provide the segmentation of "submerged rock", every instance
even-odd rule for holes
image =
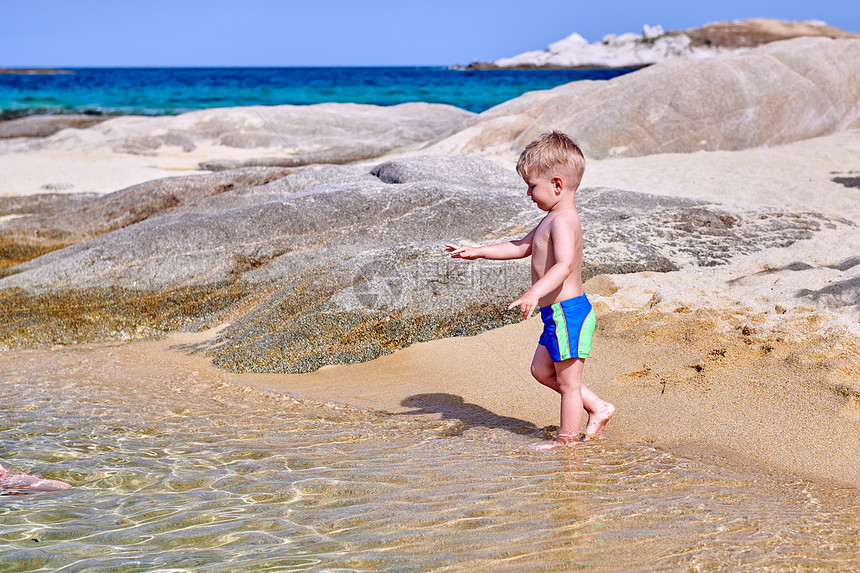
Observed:
[[[23,493],[40,491],[41,492],[49,492],[66,490],[71,489],[71,485],[63,481],[44,478],[38,475],[17,473],[10,472],[0,465],[0,492],[16,492]]]
[[[104,229],[104,234],[7,269],[0,283],[0,348],[127,338],[227,323],[216,338],[195,348],[213,355],[218,366],[237,371],[310,371],[327,364],[363,361],[422,340],[475,333],[519,320],[518,313],[505,308],[529,286],[528,261],[453,261],[443,251],[443,242],[486,243],[522,237],[544,216],[527,198],[522,180],[512,171],[485,160],[458,156],[424,156],[386,162],[371,168],[355,166],[316,166],[282,172],[243,171],[161,180],[104,199],[106,204],[77,211],[88,229]],[[581,189],[578,197],[585,234],[584,279],[600,273],[671,270],[682,267],[720,265],[733,256],[809,238],[820,228],[843,224],[817,215],[737,207],[609,189]],[[113,208],[132,193],[135,204],[161,206],[142,220],[117,218]],[[185,199],[174,205],[164,201],[166,187]],[[229,179],[234,187],[210,191]]]

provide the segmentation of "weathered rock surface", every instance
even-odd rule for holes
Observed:
[[[255,167],[213,174],[173,177],[146,182],[108,195],[90,194],[52,194],[17,197],[0,197],[0,244],[17,245],[21,247],[51,250],[81,242],[144,220],[156,214],[164,215],[182,206],[231,189],[262,185],[291,173],[290,169]]]
[[[109,232],[7,269],[0,283],[0,347],[134,337],[230,322],[217,338],[199,348],[213,354],[218,365],[237,371],[309,371],[326,364],[363,361],[422,340],[475,333],[519,319],[504,308],[530,284],[527,262],[453,261],[443,253],[442,242],[494,242],[524,235],[543,215],[526,198],[518,175],[489,161],[459,156],[424,156],[387,162],[370,169],[357,166],[316,166],[279,173],[260,169],[163,180],[125,190],[79,211],[89,227]],[[772,210],[746,210],[687,199],[668,198],[612,189],[582,189],[578,198],[586,236],[584,278],[605,272],[666,271],[686,266],[722,264],[734,255],[811,238],[817,229],[844,224],[813,214],[795,214]],[[114,208],[132,195],[135,204],[149,206],[145,219],[117,217]],[[179,195],[183,185],[189,193],[179,204],[164,198]]]
[[[0,121],[0,139],[31,137],[46,137],[68,128],[74,128],[78,129],[90,127],[101,123],[108,118],[88,115],[39,115]]]
[[[820,21],[791,22],[773,19],[755,18],[746,20],[710,23],[700,28],[664,32],[661,26],[643,26],[643,33],[608,34],[599,42],[590,43],[577,33],[550,45],[544,51],[531,51],[509,58],[500,59],[490,63],[474,63],[468,67],[481,69],[498,68],[610,68],[641,67],[681,57],[705,58],[731,52],[740,53],[751,47],[799,37],[860,38],[860,35],[830,26]]]
[[[751,19],[709,23],[699,28],[689,29],[684,31],[692,40],[694,45],[705,46],[718,46],[731,48],[754,47],[773,42],[803,37],[821,37],[835,39],[853,39],[860,38],[860,34],[833,27],[820,20],[792,21],[764,18],[751,18]]]
[[[467,127],[427,148],[433,152],[473,154],[511,153],[522,148],[542,132],[557,129],[577,137],[589,158],[623,157],[702,150],[735,150],[802,140],[860,126],[860,40],[802,38],[765,45],[741,55],[725,55],[701,61],[685,58],[672,60],[606,81],[578,81],[548,91],[532,92],[488,110],[470,121]]]
[[[252,161],[237,162],[229,158],[219,159],[217,152],[219,148],[260,149],[278,150],[279,166],[296,166],[314,163],[342,163],[375,157],[394,150],[422,144],[461,126],[473,113],[448,105],[420,103],[408,103],[388,107],[356,104],[327,103],[307,106],[255,106],[194,111],[177,116],[151,117],[130,116],[114,118],[84,130],[66,130],[41,139],[0,142],[0,152],[21,152],[45,149],[79,151],[88,149],[109,148],[116,152],[147,155],[156,153],[161,146],[172,146],[191,151],[202,145],[214,146],[208,166],[217,170],[251,165]],[[267,157],[268,165],[272,165],[272,159]]]

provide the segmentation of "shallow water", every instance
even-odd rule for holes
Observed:
[[[9,470],[41,472],[76,486],[67,492],[0,496],[0,571],[98,571],[470,570],[717,571],[848,570],[860,566],[858,490],[837,489],[764,471],[741,473],[644,445],[603,440],[573,448],[540,453],[526,447],[540,437],[519,429],[472,426],[458,420],[379,413],[265,393],[212,379],[152,375],[143,382],[117,378],[110,385],[88,373],[83,353],[22,351],[3,354],[0,382],[0,460]]]

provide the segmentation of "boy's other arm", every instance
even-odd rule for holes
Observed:
[[[563,221],[555,220],[549,230],[554,263],[543,275],[540,279],[534,282],[531,288],[518,299],[509,305],[509,310],[518,306],[523,313],[524,319],[529,318],[538,306],[541,299],[560,289],[574,270],[577,249],[581,248],[581,232],[577,232],[577,226],[567,224]]]
[[[531,255],[532,249],[532,241],[535,231],[533,230],[522,239],[495,244],[476,247],[464,246],[449,244],[445,244],[445,248],[452,258],[459,258],[471,260],[481,258],[492,260],[504,260],[524,258]]]

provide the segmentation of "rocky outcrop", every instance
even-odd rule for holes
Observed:
[[[0,152],[23,152],[41,150],[69,150],[110,149],[116,152],[143,155],[157,154],[160,147],[169,146],[189,152],[200,146],[212,146],[206,168],[216,170],[261,164],[253,160],[238,161],[228,156],[229,149],[258,149],[273,152],[261,162],[269,166],[297,166],[316,163],[345,163],[379,156],[397,149],[407,149],[434,139],[459,127],[475,114],[452,106],[437,104],[409,103],[386,107],[372,105],[328,103],[308,106],[255,106],[194,111],[177,116],[151,117],[132,116],[113,118],[84,130],[65,130],[46,138],[26,140],[11,140],[0,142]],[[224,149],[226,158],[219,158],[218,151]]]
[[[543,51],[531,51],[509,58],[500,59],[490,63],[472,63],[470,69],[519,68],[638,68],[680,57],[705,58],[729,52],[741,52],[747,49],[772,42],[802,37],[860,38],[860,35],[833,27],[819,21],[790,22],[771,19],[755,18],[747,20],[711,23],[699,28],[665,32],[661,26],[643,26],[643,33],[608,34],[599,42],[590,43],[580,35],[576,33],[550,45]]]
[[[797,22],[763,18],[753,18],[751,19],[709,23],[699,28],[685,30],[684,33],[690,37],[694,46],[715,46],[729,48],[755,47],[769,43],[803,37],[819,37],[835,39],[860,39],[860,34],[840,29],[819,20],[812,20]]]
[[[422,340],[475,333],[518,320],[518,313],[504,309],[529,286],[528,262],[457,261],[443,253],[442,242],[486,243],[522,236],[543,217],[525,196],[523,183],[512,171],[485,160],[456,156],[425,156],[386,162],[371,168],[355,166],[316,166],[280,172],[258,169],[157,181],[80,205],[76,215],[104,234],[7,269],[0,283],[0,347],[130,338],[229,322],[216,338],[196,348],[211,354],[219,366],[237,371],[309,371],[326,364],[363,361]],[[845,224],[816,215],[734,207],[607,189],[581,189],[578,200],[586,233],[584,274],[666,271],[683,267],[720,265],[736,255],[811,238],[818,229]],[[50,200],[44,198],[40,209],[31,204],[29,216],[0,222],[0,230],[13,221],[19,234],[30,221],[35,229],[47,221],[38,211],[51,212]],[[117,217],[131,196],[135,205],[149,206],[145,219]],[[169,196],[186,197],[178,202],[164,199]]]
[[[479,114],[464,128],[428,148],[436,153],[490,154],[511,154],[543,132],[556,129],[572,134],[582,144],[587,157],[602,158],[704,150],[735,150],[802,140],[860,126],[860,59],[860,40],[834,40],[819,38],[801,38],[759,47],[741,55],[726,55],[699,61],[686,58],[672,60],[606,81],[575,82],[547,91],[529,93]]]
[[[74,75],[74,70],[68,70],[49,68],[8,68],[0,67],[0,74],[19,75]]]
[[[106,120],[106,117],[86,115],[38,115],[0,121],[0,139],[4,139],[28,137],[46,137],[68,128],[82,129],[96,125]]]
[[[7,249],[33,249],[45,252],[84,241],[147,219],[155,215],[166,215],[183,206],[232,189],[263,185],[291,173],[289,169],[256,167],[213,174],[171,177],[143,183],[108,195],[88,194],[51,194],[16,197],[0,197],[0,243],[7,245]],[[0,260],[0,270],[5,267]]]

